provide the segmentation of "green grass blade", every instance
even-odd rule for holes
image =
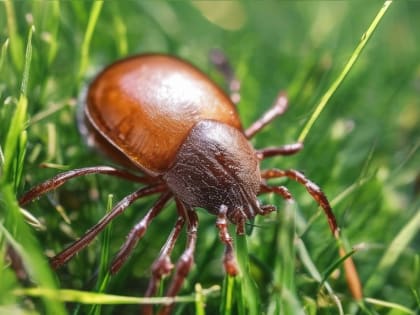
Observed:
[[[90,45],[94,30],[103,5],[104,1],[100,0],[101,1],[95,1],[93,2],[86,31],[84,37],[81,49],[80,61],[80,65],[78,75],[78,81],[80,81],[85,74],[88,65],[89,59],[89,55]]]
[[[0,185],[0,199],[3,201],[0,204],[0,217],[6,218],[4,224],[0,226],[0,234],[3,234],[9,245],[18,253],[22,260],[26,270],[32,281],[54,292],[57,285],[49,267],[49,265],[37,241],[33,236],[30,228],[21,214],[20,209],[16,201],[12,186],[7,184]],[[57,315],[66,313],[63,306],[60,302],[53,301],[44,296],[42,299],[44,303],[46,314]]]
[[[16,200],[15,193],[20,182],[22,175],[27,138],[26,127],[26,123],[28,100],[26,95],[32,57],[32,36],[34,29],[32,25],[29,31],[23,69],[23,74],[21,86],[20,96],[10,120],[9,128],[4,143],[4,161],[0,186],[0,218],[4,218],[4,222],[0,227],[0,232],[7,241],[8,246],[12,246],[22,260],[26,271],[30,276],[31,280],[47,288],[54,290],[56,286],[54,279],[51,273],[47,262],[39,246],[37,241],[33,236],[29,226],[24,219]],[[66,314],[61,303],[43,298],[46,314]]]
[[[236,250],[239,267],[241,271],[240,275],[236,279],[236,286],[240,288],[237,291],[238,302],[239,314],[243,314],[256,315],[260,313],[258,302],[258,296],[256,284],[255,284],[250,272],[249,259],[248,251],[247,240],[245,236],[236,236]]]
[[[121,14],[114,14],[113,17],[113,22],[116,34],[117,45],[118,55],[123,57],[127,55],[128,51],[127,30],[127,28],[122,17],[121,18]],[[119,13],[119,9],[118,4],[117,2],[112,2],[113,7],[113,11]]]
[[[106,227],[106,228],[102,235],[103,243],[101,248],[100,259],[99,274],[98,279],[100,283],[98,287],[98,292],[104,292],[109,281],[109,272],[108,267],[109,269],[110,253],[110,245],[112,233],[112,222]],[[108,197],[107,206],[107,213],[112,209],[113,205],[113,196],[111,193]]]
[[[417,207],[417,211],[413,218],[405,225],[399,233],[394,239],[388,247],[375,270],[375,271],[371,276],[366,283],[364,288],[366,293],[366,295],[370,295],[379,290],[385,285],[384,281],[386,281],[386,275],[388,275],[391,269],[395,264],[398,259],[411,241],[417,236],[420,230],[420,212]]]
[[[49,17],[48,22],[51,25],[47,28],[50,36],[48,55],[47,60],[49,65],[52,63],[56,56],[59,48],[59,41],[58,34],[60,18],[60,1],[50,1],[52,2],[47,2],[48,8],[50,12],[51,16]]]
[[[369,40],[386,12],[391,4],[393,0],[387,0],[383,5],[367,30],[362,36],[359,44],[353,52],[344,68],[329,88],[321,98],[313,113],[305,125],[298,138],[298,142],[302,142],[303,143],[311,128],[327,104],[330,99],[341,84],[344,80],[352,68],[359,57],[363,49]]]
[[[195,314],[198,315],[205,315],[206,297],[203,293],[203,289],[201,285],[200,284],[196,284],[195,287]]]
[[[32,38],[33,34],[35,31],[35,27],[32,25],[29,30],[26,49],[25,56],[25,61],[24,65],[23,76],[21,86],[21,94],[25,96],[27,95],[27,88],[29,77],[30,68],[32,57]]]
[[[35,287],[33,288],[18,289],[14,291],[15,295],[22,296],[43,297],[55,301],[70,302],[84,304],[99,304],[103,305],[118,304],[159,304],[182,303],[194,303],[196,298],[194,294],[187,296],[163,297],[139,297],[115,295],[92,292],[66,289],[56,290],[52,290],[48,288],[40,287]],[[210,297],[220,290],[220,286],[212,286],[207,289],[203,289],[202,295]]]
[[[110,248],[112,221],[106,228],[104,232],[102,233],[102,237],[100,259],[99,271],[96,292],[101,293],[105,292],[110,280],[109,266]],[[93,315],[97,315],[101,314],[101,306],[96,304],[92,306],[88,314]],[[111,193],[108,197],[107,206],[107,213],[112,209],[113,205],[113,196]]]
[[[417,308],[420,309],[420,254],[417,254],[414,259],[414,271],[413,276],[414,274],[412,288],[413,296],[415,297],[416,305],[417,303]]]
[[[368,303],[379,306],[387,308],[398,311],[400,311],[396,314],[406,314],[415,315],[416,313],[415,311],[411,310],[404,306],[399,304],[385,301],[377,299],[371,298],[365,298],[364,300]]]
[[[18,173],[16,169],[17,165],[17,160],[22,160],[15,155],[22,143],[20,138],[24,129],[24,124],[26,119],[27,105],[27,98],[22,95],[19,100],[14,113],[11,119],[10,129],[9,130],[6,137],[4,147],[4,162],[2,170],[2,176],[1,181],[6,182],[13,183],[13,185],[16,189],[20,180],[21,179],[16,177]]]
[[[2,181],[7,182],[12,182],[16,190],[20,181],[20,174],[22,173],[26,141],[26,133],[24,132],[26,120],[28,100],[26,96],[27,90],[27,86],[29,78],[30,66],[32,58],[32,35],[34,31],[33,25],[29,30],[25,57],[24,68],[21,86],[21,94],[13,115],[11,119],[10,128],[8,131],[5,141],[4,148],[4,162],[2,172],[3,172]]]
[[[17,26],[15,14],[14,9],[14,2],[10,0],[5,0],[3,3],[5,7],[6,11],[7,21],[8,33],[10,40],[10,44],[11,56],[14,64],[18,71],[21,71],[23,67],[23,44],[22,39],[19,35],[17,30]]]
[[[0,72],[1,74],[4,70],[3,69],[3,65],[4,67],[7,52],[9,45],[9,39],[6,39],[2,46],[0,54]]]
[[[296,254],[295,238],[296,228],[296,215],[298,211],[296,203],[292,202],[290,203],[286,203],[281,215],[278,214],[277,219],[279,223],[276,239],[275,249],[273,248],[275,255],[274,259],[273,284],[279,291],[270,302],[269,310],[268,314],[303,314],[303,307],[296,297],[296,264],[295,266]]]
[[[233,302],[233,294],[235,283],[234,278],[226,274],[223,285],[222,294],[220,314],[225,315],[230,315],[232,314]]]
[[[339,299],[329,284],[326,280],[326,276],[322,277],[321,273],[318,270],[314,263],[310,257],[308,252],[304,244],[300,238],[296,243],[297,250],[302,262],[308,271],[311,275],[320,285],[324,285],[330,295],[331,298],[335,303],[337,307],[337,311],[339,315],[344,315],[343,307]],[[328,275],[329,273],[327,270],[326,274]]]

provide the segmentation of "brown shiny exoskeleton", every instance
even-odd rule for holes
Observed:
[[[259,194],[274,193],[290,201],[292,196],[284,186],[271,186],[267,181],[272,178],[287,177],[302,184],[326,213],[333,235],[338,236],[338,228],[328,200],[319,188],[298,171],[274,169],[260,170],[259,161],[268,157],[293,154],[303,147],[298,143],[284,146],[255,150],[248,140],[287,108],[287,97],[280,93],[273,106],[257,121],[244,130],[238,115],[235,103],[238,99],[238,85],[227,62],[220,53],[215,53],[213,61],[229,82],[232,94],[231,98],[203,73],[189,63],[169,55],[155,54],[139,55],[116,62],[102,71],[90,85],[84,106],[84,121],[89,132],[89,141],[123,165],[129,167],[125,171],[106,166],[88,167],[62,173],[27,192],[20,200],[20,204],[24,205],[38,196],[58,187],[71,178],[94,173],[108,174],[138,182],[141,188],[127,196],[119,203],[82,237],[52,259],[52,266],[56,268],[64,264],[92,241],[104,227],[137,199],[154,194],[159,195],[154,205],[129,233],[125,242],[112,262],[111,272],[117,272],[146,231],[152,219],[159,214],[170,200],[174,200],[177,207],[178,219],[152,268],[152,274],[146,296],[155,296],[160,279],[170,273],[174,267],[170,260],[171,252],[184,225],[187,231],[187,243],[186,248],[176,265],[172,281],[166,292],[166,296],[176,296],[193,263],[198,223],[195,207],[201,207],[217,217],[216,224],[221,240],[226,246],[223,262],[226,272],[234,277],[239,272],[234,253],[233,242],[227,228],[228,221],[235,225],[238,234],[244,234],[244,223],[258,215],[264,215],[275,210],[274,206],[261,204],[257,198]],[[164,315],[170,311],[170,306],[165,306],[159,311]],[[151,306],[144,308],[145,313],[151,313]],[[138,170],[142,176],[127,170]]]

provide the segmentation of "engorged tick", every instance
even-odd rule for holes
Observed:
[[[259,160],[274,156],[294,154],[302,148],[301,143],[255,150],[249,141],[261,129],[286,110],[288,103],[286,96],[280,93],[273,105],[263,116],[248,128],[243,128],[235,104],[239,99],[239,83],[235,79],[227,62],[217,54],[214,61],[231,85],[231,97],[225,94],[214,82],[192,65],[178,58],[160,54],[147,54],[131,57],[114,63],[101,72],[90,85],[84,105],[84,122],[89,133],[89,141],[105,153],[128,168],[124,170],[105,166],[88,167],[64,172],[35,187],[22,196],[19,201],[21,206],[43,194],[59,187],[71,178],[94,173],[106,174],[138,182],[142,187],[127,196],[78,240],[51,259],[52,267],[58,268],[91,242],[109,223],[137,199],[154,194],[159,195],[155,203],[142,219],[133,227],[110,267],[113,274],[119,270],[147,229],[153,218],[158,215],[170,200],[175,200],[178,218],[167,240],[152,267],[152,275],[145,296],[154,296],[161,278],[171,273],[174,266],[169,259],[175,243],[184,225],[187,231],[187,245],[176,265],[172,281],[166,292],[166,296],[175,296],[179,291],[193,263],[198,224],[195,207],[200,207],[215,215],[220,239],[225,244],[224,267],[228,275],[237,275],[239,271],[234,253],[234,245],[228,230],[228,221],[236,226],[237,234],[244,234],[244,223],[258,215],[265,215],[275,210],[274,205],[262,205],[256,197],[261,194],[274,193],[290,201],[292,197],[286,187],[270,185],[267,181],[272,178],[286,177],[303,185],[325,212],[332,233],[338,238],[339,231],[330,205],[322,190],[298,171],[274,169],[260,170]],[[169,314],[171,306],[165,305],[160,310],[160,314]],[[149,315],[152,311],[151,306],[145,306],[144,313]],[[138,175],[130,170],[143,173]]]

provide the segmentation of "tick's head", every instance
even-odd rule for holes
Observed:
[[[204,120],[195,125],[181,146],[179,150],[173,165],[164,176],[168,186],[179,199],[192,206],[204,208],[214,214],[218,214],[222,205],[227,206],[227,216],[231,222],[236,224],[243,223],[246,219],[250,219],[262,211],[256,197],[260,189],[261,181],[259,162],[254,150],[241,131],[225,124],[210,120]]]

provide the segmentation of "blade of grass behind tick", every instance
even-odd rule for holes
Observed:
[[[88,66],[90,45],[94,30],[103,5],[103,1],[102,0],[98,1],[94,1],[90,13],[88,23],[86,30],[81,48],[80,63],[78,74],[77,78],[79,83],[81,79],[82,79],[86,72]]]
[[[9,39],[6,39],[2,45],[2,46],[0,54],[0,74],[4,72],[3,67],[5,63],[6,55],[9,45]],[[0,96],[1,98],[1,94]]]
[[[333,270],[342,263],[343,258],[336,262],[329,268],[328,268],[323,277],[317,268],[315,264],[311,258],[304,244],[300,238],[296,242],[297,251],[303,264],[306,268],[314,280],[315,279],[321,285],[325,286],[332,300],[336,304],[337,308],[337,314],[344,315],[343,307],[338,297],[334,292],[332,288],[326,280]]]
[[[27,88],[27,84],[29,77],[30,66],[32,55],[32,36],[34,29],[32,26],[29,31],[24,66],[21,88],[21,93],[13,115],[10,121],[9,129],[5,140],[4,149],[4,163],[2,169],[2,181],[13,184],[14,189],[16,190],[19,184],[21,175],[22,174],[23,164],[26,142],[26,134],[25,127],[27,111],[27,105],[28,101],[26,96]]]
[[[119,9],[119,4],[116,2],[111,2],[111,3],[113,7],[113,11],[117,13],[118,14],[113,14],[113,25],[115,29],[116,34],[115,39],[117,40],[117,44],[118,52],[119,56],[126,56],[128,52],[127,32],[127,28],[121,16]]]
[[[48,266],[48,264],[39,246],[23,216],[17,203],[15,195],[18,185],[21,180],[26,143],[26,134],[25,127],[28,101],[26,96],[32,56],[32,36],[35,28],[30,27],[27,40],[27,45],[25,57],[23,61],[24,68],[22,78],[20,96],[10,120],[9,129],[6,137],[4,141],[4,163],[2,166],[2,173],[0,185],[0,217],[5,219],[0,228],[0,233],[7,241],[7,246],[11,246],[20,257],[24,266],[25,271],[29,274],[32,281],[52,290],[56,289],[56,284]],[[46,314],[66,314],[61,303],[43,298]]]
[[[267,314],[271,315],[280,314],[290,314],[303,315],[303,308],[300,302],[297,298],[296,285],[296,277],[295,262],[296,250],[294,242],[295,234],[295,218],[297,211],[295,203],[287,203],[282,213],[278,213],[277,221],[279,225],[275,244],[273,250],[274,260],[273,281],[272,285],[274,290],[280,291],[273,294],[274,298],[270,300]]]
[[[205,315],[206,297],[203,293],[203,289],[201,285],[197,283],[195,286],[195,314],[198,315]]]
[[[362,37],[359,43],[353,52],[343,69],[338,76],[333,82],[329,88],[321,98],[313,113],[305,125],[298,138],[298,141],[303,143],[311,128],[327,104],[330,99],[344,80],[352,68],[359,57],[363,49],[371,37],[376,28],[391,4],[393,0],[386,0],[383,5]],[[351,259],[345,262],[346,274],[351,275],[352,283],[350,284],[354,298],[359,299],[362,297],[361,284],[353,263]],[[340,248],[340,255],[343,255],[344,250]]]
[[[236,246],[236,252],[239,266],[241,271],[240,275],[236,277],[235,282],[235,286],[239,289],[235,290],[238,303],[238,314],[241,315],[249,314],[250,315],[256,315],[260,314],[260,309],[259,296],[257,290],[256,284],[255,284],[250,271],[249,260],[248,248],[246,236],[236,236],[235,242]]]
[[[9,117],[12,115],[8,114],[7,107],[6,109],[4,105],[0,110],[0,120],[5,123],[0,124],[0,176],[4,175],[3,174],[3,167],[5,160],[3,151],[4,135],[8,133],[9,128],[8,119],[5,117]],[[0,54],[0,77],[4,77],[4,66],[9,45],[9,39],[6,39],[2,46]],[[0,100],[2,97],[2,90],[0,90]]]
[[[23,54],[23,45],[22,38],[18,35],[17,29],[16,18],[14,10],[14,2],[10,0],[3,1],[6,11],[7,21],[8,33],[10,40],[10,48],[12,60],[16,68],[20,71],[22,70],[23,66],[24,59]]]
[[[363,49],[369,40],[392,2],[392,0],[387,0],[383,5],[367,30],[362,36],[360,42],[353,52],[344,68],[325,93],[321,98],[318,104],[317,104],[313,113],[305,125],[298,138],[298,142],[302,142],[303,143],[311,128],[327,104],[330,99],[334,94],[352,68],[359,57]]]
[[[365,292],[369,295],[375,294],[375,292],[382,289],[386,283],[387,275],[390,273],[391,269],[395,264],[409,244],[418,234],[420,230],[420,218],[419,203],[413,205],[417,211],[412,211],[416,215],[406,224],[390,244],[376,268],[374,273],[372,273],[365,286]]]
[[[220,315],[230,315],[232,314],[233,300],[233,294],[235,282],[233,277],[226,275],[224,279],[222,290],[221,299]]]
[[[101,293],[105,292],[110,280],[109,267],[109,261],[110,243],[111,237],[112,221],[106,228],[102,235],[102,242],[100,258],[99,274],[98,277],[96,292]],[[92,305],[88,314],[93,315],[97,315],[101,314],[101,306],[97,304]],[[111,193],[108,197],[107,208],[106,212],[108,213],[113,207],[113,196]]]
[[[50,110],[51,106],[51,84],[58,82],[51,79],[56,68],[53,63],[55,61],[59,48],[62,43],[59,38],[60,33],[59,31],[61,22],[63,17],[60,13],[61,5],[61,1],[30,1],[31,6],[28,15],[36,26],[38,35],[35,47],[36,55],[34,62],[37,68],[36,74],[36,89],[40,92],[33,95],[38,97],[36,104],[43,105],[45,111]],[[30,123],[35,124],[32,116]],[[56,85],[55,91],[61,90]],[[68,84],[65,88],[70,90]],[[64,55],[62,51],[60,56]],[[68,49],[66,53],[70,53]]]
[[[18,289],[13,292],[17,296],[26,296],[47,298],[53,301],[57,301],[70,302],[84,304],[118,305],[129,304],[158,304],[181,303],[194,303],[196,298],[195,295],[191,295],[170,297],[145,297],[123,296],[110,294],[106,294],[87,291],[73,290],[69,289],[53,290],[43,287],[30,288]],[[213,286],[202,290],[202,295],[206,297],[211,297],[221,290],[219,286]]]
[[[410,310],[410,309],[404,306],[399,304],[372,298],[367,298],[364,300],[368,303],[382,307],[388,308],[392,310],[394,310],[387,314],[393,315],[395,314],[400,315],[406,314],[413,315],[419,314],[414,311],[415,310]]]
[[[0,198],[2,201],[0,208],[1,217],[5,217],[4,226],[0,224],[0,234],[3,234],[8,243],[18,254],[21,258],[24,266],[32,281],[52,291],[56,289],[57,285],[41,249],[36,239],[33,237],[31,229],[25,221],[21,213],[14,194],[11,184],[2,184],[0,190]],[[66,314],[63,306],[60,302],[51,300],[46,297],[42,297],[44,304],[46,314],[56,315],[57,314]]]
[[[48,14],[48,19],[43,19],[42,23],[43,29],[39,31],[47,32],[48,35],[47,40],[48,47],[46,48],[47,62],[48,65],[51,65],[57,55],[58,50],[59,46],[59,41],[58,37],[60,22],[60,1],[48,1],[44,2],[34,2],[34,4],[38,10],[47,10]]]
[[[415,297],[418,308],[420,308],[420,253],[417,253],[414,259],[413,267],[414,271],[413,275],[414,274],[412,286],[412,292],[414,297]]]

